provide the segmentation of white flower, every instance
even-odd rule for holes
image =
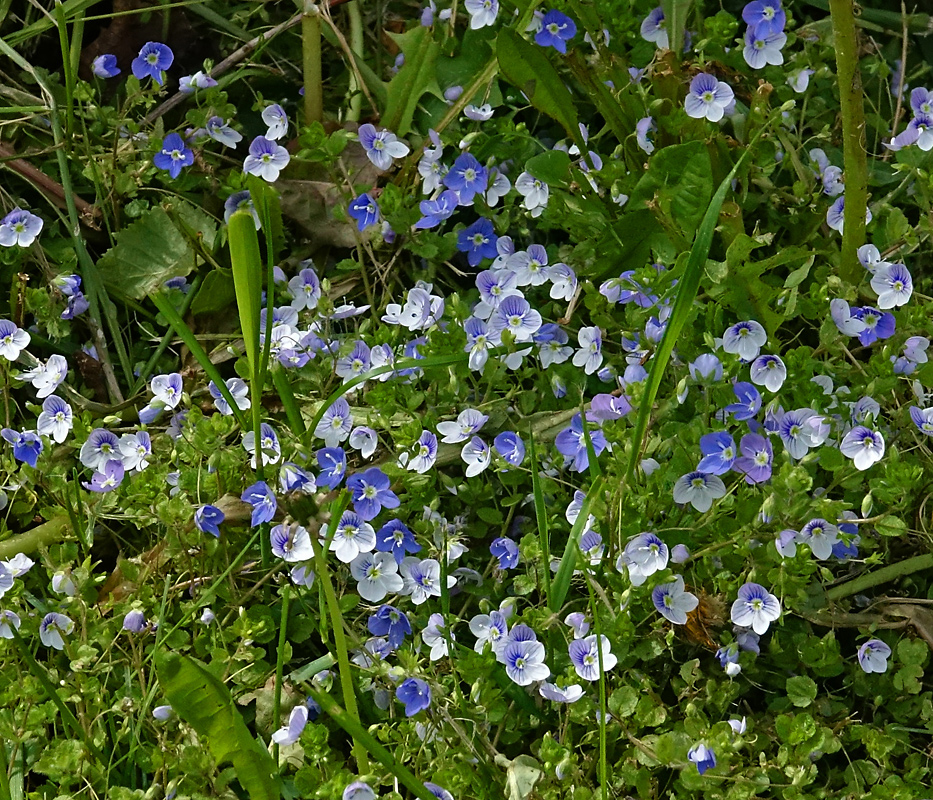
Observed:
[[[527,210],[532,211],[545,208],[547,205],[549,197],[549,188],[546,183],[536,178],[527,172],[522,172],[516,180],[515,185],[516,190],[522,195],[524,199],[522,204]]]
[[[603,672],[612,669],[617,663],[617,659],[611,652],[611,644],[606,636],[591,635],[583,639],[573,641],[569,646],[569,654],[577,674],[584,680],[595,681],[599,679],[600,673],[600,661],[601,659]]]
[[[488,416],[474,409],[468,408],[459,414],[456,422],[450,421],[441,422],[437,426],[437,431],[443,435],[442,442],[451,444],[463,442],[479,431],[488,419]]]
[[[756,583],[748,582],[739,589],[738,598],[733,604],[731,611],[731,619],[734,624],[743,627],[751,627],[756,634],[762,635],[767,631],[770,624],[778,619],[781,613],[780,603],[777,597],[769,592],[762,586]]]
[[[439,561],[432,559],[420,559],[412,557],[403,559],[400,569],[404,584],[403,592],[411,595],[412,601],[416,606],[422,604],[431,596],[441,597],[441,573]],[[448,574],[447,579],[448,589],[456,584],[456,578]]]
[[[601,351],[601,330],[597,327],[582,327],[577,335],[580,348],[573,357],[574,366],[583,367],[585,374],[591,375],[598,370],[604,360]]]
[[[758,357],[761,347],[767,342],[767,334],[763,327],[757,322],[753,320],[739,322],[726,330],[723,335],[723,350],[727,353],[737,355],[745,361],[752,361]]]
[[[357,589],[362,598],[373,603],[381,601],[389,594],[399,593],[403,587],[403,579],[398,573],[398,566],[394,558],[390,553],[378,552],[369,552],[358,555],[350,564],[350,572],[358,583]]]
[[[465,0],[464,7],[471,16],[470,27],[474,30],[493,25],[495,23],[499,10],[499,0]]]
[[[293,744],[297,742],[303,730],[307,723],[309,710],[304,703],[293,708],[289,717],[288,723],[278,730],[272,733],[271,738],[272,742],[283,746]]]
[[[659,585],[652,591],[652,600],[656,608],[666,619],[675,624],[686,624],[688,613],[693,611],[699,604],[698,598],[685,590],[683,578],[677,575],[673,582]]]
[[[872,289],[878,294],[878,309],[888,309],[905,305],[911,298],[913,286],[911,274],[903,264],[889,264],[880,267],[876,270],[871,280]]]
[[[803,527],[797,537],[798,541],[809,545],[812,553],[817,559],[824,560],[830,558],[833,546],[838,542],[838,530],[836,526],[822,519],[818,518],[810,521]]]
[[[786,378],[786,368],[783,362],[777,355],[760,355],[752,364],[750,370],[751,381],[757,385],[764,385],[769,391],[778,392]]]
[[[428,625],[421,633],[422,640],[427,646],[431,648],[430,657],[430,661],[435,661],[449,654],[449,646],[447,636],[443,633],[441,629],[446,627],[444,620],[443,615],[438,613],[434,613],[429,616]],[[449,632],[450,641],[455,639],[453,634]]]
[[[881,433],[862,426],[858,426],[847,433],[840,444],[840,451],[849,458],[853,459],[855,467],[861,471],[868,469],[883,457],[885,450],[885,443]]]
[[[681,477],[674,485],[673,496],[674,501],[678,503],[690,503],[697,511],[706,512],[711,508],[713,500],[724,496],[726,492],[725,485],[718,476],[699,472],[691,472]]]

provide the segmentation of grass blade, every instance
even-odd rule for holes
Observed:
[[[546,509],[538,466],[534,432],[530,431],[529,439],[532,471],[532,482],[535,512],[540,547],[542,554],[545,595],[548,607],[551,607],[550,553],[549,542],[549,533]]]
[[[666,329],[652,361],[638,413],[632,438],[632,450],[626,474],[626,483],[632,483],[641,454],[651,412],[665,370],[677,339],[689,316],[697,293],[718,220],[720,210],[732,181],[751,150],[751,142],[729,173],[720,184],[714,195],[697,231],[687,262],[684,274],[677,286],[677,293]]]
[[[551,595],[548,607],[552,613],[557,613],[561,608],[569,590],[572,577],[579,555],[579,542],[595,498],[599,495],[603,488],[605,482],[603,478],[598,478],[591,486],[582,504],[578,517],[571,530],[557,574],[552,584]]]

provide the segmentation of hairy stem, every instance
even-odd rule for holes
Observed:
[[[317,5],[309,0],[306,0],[304,13],[302,17],[302,42],[303,64],[305,125],[309,125],[313,122],[323,122],[322,70],[321,63],[321,12]]]
[[[351,0],[346,7],[349,19],[350,31],[349,41],[351,50],[356,58],[362,59],[364,52],[364,32],[359,0]],[[351,70],[349,88],[349,107],[346,117],[347,121],[359,122],[362,105],[362,88],[355,72]]]
[[[835,601],[851,596],[865,590],[916,572],[933,568],[933,554],[928,553],[910,558],[867,573],[828,590],[826,596],[828,600]]]
[[[841,277],[852,283],[858,283],[862,270],[857,258],[857,249],[865,240],[865,215],[868,199],[868,173],[865,143],[865,121],[862,86],[858,60],[858,47],[854,11],[854,0],[830,0],[829,4],[835,40],[836,59],[843,132],[843,149],[846,193],[845,198],[841,272]]]

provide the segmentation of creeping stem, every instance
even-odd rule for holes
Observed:
[[[842,250],[841,277],[852,283],[858,283],[861,272],[856,250],[865,240],[865,220],[868,197],[868,176],[862,84],[859,70],[857,42],[853,0],[829,0],[834,35],[843,132],[843,148],[845,179],[845,202]]]

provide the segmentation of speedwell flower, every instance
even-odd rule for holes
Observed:
[[[724,496],[726,492],[725,485],[717,475],[694,471],[683,476],[674,484],[673,497],[675,502],[684,504],[689,502],[697,511],[706,512],[711,508],[713,500]]]
[[[14,208],[0,220],[0,246],[10,247],[16,245],[23,247],[28,247],[35,241],[42,229],[44,223],[41,217],[19,208]]]
[[[725,110],[734,100],[734,92],[726,83],[707,73],[701,73],[691,80],[690,88],[685,103],[685,109],[689,117],[700,119],[705,118],[710,121],[717,122],[724,116]]]
[[[695,609],[699,603],[698,598],[693,594],[685,590],[683,578],[677,575],[673,582],[662,584],[654,588],[652,592],[652,600],[659,613],[672,623],[682,625],[687,623],[687,614]]]
[[[569,644],[569,655],[577,674],[584,680],[595,681],[599,679],[601,667],[603,672],[610,670],[617,664],[617,659],[611,652],[611,646],[608,638],[604,635],[598,636],[592,635],[582,639],[578,639]]]
[[[410,152],[409,146],[398,140],[394,133],[387,130],[377,131],[373,124],[367,123],[360,126],[358,133],[359,140],[369,160],[379,169],[384,171],[390,169],[395,159],[402,158]]]
[[[539,46],[548,47],[553,47],[563,54],[566,53],[566,43],[574,37],[577,31],[575,22],[569,17],[556,9],[552,9],[546,13],[541,21],[541,27],[535,35],[535,41]]]
[[[860,646],[857,652],[857,658],[860,666],[865,673],[883,673],[887,671],[887,661],[892,653],[891,648],[883,641],[876,639],[871,639]]]
[[[162,72],[170,68],[174,60],[173,52],[167,45],[155,42],[147,42],[142,48],[137,56],[132,62],[131,66],[133,74],[137,79],[142,80],[146,77],[151,77],[159,86],[163,84]]]
[[[884,439],[880,432],[874,431],[864,426],[858,426],[849,431],[840,443],[840,450],[842,454],[852,459],[856,468],[861,471],[866,470],[883,457],[885,450],[885,444]]]
[[[734,624],[744,627],[751,627],[756,634],[763,635],[767,630],[771,623],[777,620],[781,613],[780,603],[777,597],[769,592],[762,586],[756,583],[748,582],[741,587],[738,592],[738,598],[733,604],[731,610],[731,619]]]
[[[273,140],[261,135],[254,138],[249,147],[249,153],[244,161],[243,170],[246,174],[255,175],[270,183],[277,180],[281,171],[290,163],[290,156],[286,148],[279,145]]]

